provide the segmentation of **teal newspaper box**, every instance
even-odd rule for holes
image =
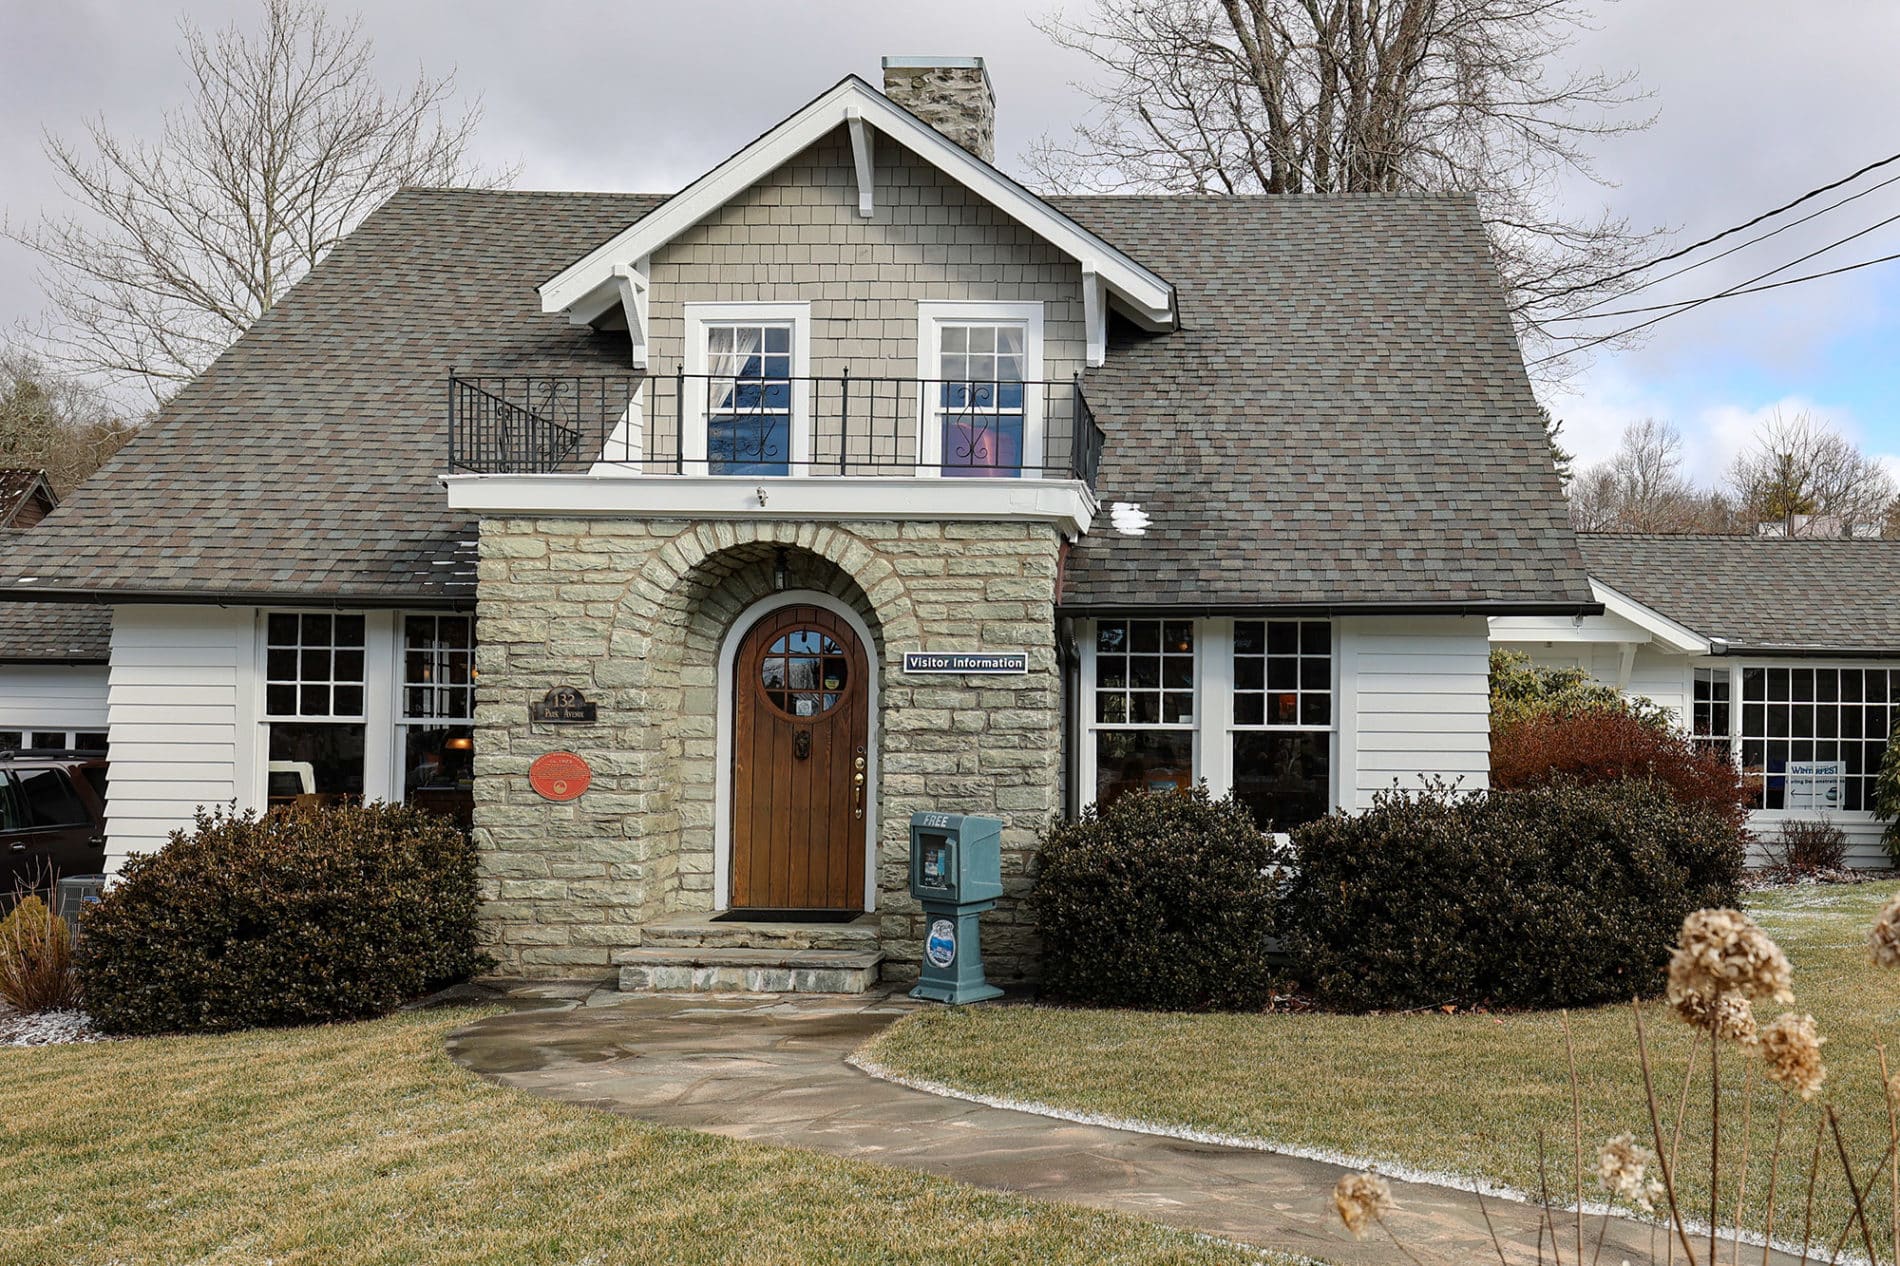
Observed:
[[[1002,995],[1002,991],[986,982],[981,955],[979,915],[994,906],[1002,893],[1000,871],[1001,821],[991,818],[935,812],[918,812],[911,819],[911,892],[925,911],[926,935],[919,981],[911,996],[951,1003],[977,1002]]]

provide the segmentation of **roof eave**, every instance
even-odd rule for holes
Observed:
[[[1351,602],[1344,601],[1243,603],[1226,601],[1181,603],[1105,602],[1066,602],[1058,604],[1058,613],[1071,616],[1156,615],[1183,617],[1216,617],[1270,614],[1292,616],[1422,616],[1603,615],[1604,607],[1599,602],[1486,600],[1480,601],[1429,601]]]

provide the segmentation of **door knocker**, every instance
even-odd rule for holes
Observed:
[[[809,757],[811,748],[811,732],[807,729],[799,729],[794,732],[793,739],[793,754],[796,760],[804,760]]]

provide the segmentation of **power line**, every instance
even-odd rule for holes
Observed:
[[[1837,180],[1809,191],[1783,205],[1762,213],[1749,220],[1672,252],[1594,281],[1582,283],[1539,297],[1538,302],[1545,302],[1583,291],[1597,288],[1645,271],[1660,264],[1670,262],[1754,226],[1823,194],[1850,183],[1867,173],[1900,161],[1900,152],[1869,164]]]
[[[1899,213],[1848,236],[1716,293],[1675,305],[1659,305],[1672,309],[1656,317],[1529,362],[1530,366],[1540,365],[1626,336],[1719,299],[1733,296],[1747,287],[1835,248],[1864,236],[1900,219]]]
[[[1758,293],[1805,282],[1829,277],[1900,259],[1900,252],[1821,272],[1762,285],[1727,291],[1704,300],[1689,300],[1673,303],[1634,308],[1599,314],[1599,316],[1630,315],[1667,310],[1716,298],[1729,298]]]
[[[1594,309],[1668,281],[1745,249],[1826,214],[1831,211],[1900,181],[1900,175],[1895,175],[1806,215],[1716,254],[1655,278],[1643,282],[1617,295],[1607,296],[1572,313],[1549,320],[1557,321],[1584,319]],[[1637,308],[1594,314],[1595,318],[1657,310],[1653,308]]]

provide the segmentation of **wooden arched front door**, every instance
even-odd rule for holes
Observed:
[[[817,909],[858,912],[864,909],[868,780],[868,665],[860,640],[840,616],[815,606],[790,606],[767,613],[746,633],[735,658],[731,855],[731,901],[735,909]]]

